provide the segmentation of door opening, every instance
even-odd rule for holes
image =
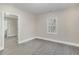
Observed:
[[[4,47],[5,49],[14,48],[17,46],[18,40],[18,16],[14,15],[12,15],[8,14],[10,15],[5,15],[4,18]]]

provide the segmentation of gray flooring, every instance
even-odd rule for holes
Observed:
[[[77,47],[70,46],[62,44],[51,42],[43,40],[37,39],[29,41],[29,42],[18,45],[17,42],[17,38],[15,37],[11,37],[6,39],[5,40],[5,49],[2,51],[0,51],[1,56],[2,55],[79,55],[79,48]]]

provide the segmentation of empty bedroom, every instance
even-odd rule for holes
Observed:
[[[79,4],[77,3],[3,3],[1,4],[0,2],[0,55],[79,55]]]

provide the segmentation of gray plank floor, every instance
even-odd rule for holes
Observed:
[[[25,43],[18,45],[17,42],[17,38],[15,37],[11,37],[6,39],[5,40],[5,48],[2,52],[1,50],[0,53],[2,55],[79,55],[79,48],[77,47],[70,46],[62,44],[51,42],[39,39],[32,40],[26,43]]]

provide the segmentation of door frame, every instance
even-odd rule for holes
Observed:
[[[5,34],[4,30],[5,28],[4,23],[6,14],[10,15],[14,15],[18,17],[17,22],[18,23],[17,26],[18,27],[17,31],[18,35],[17,33],[18,39],[17,38],[18,43],[17,41],[18,44],[20,40],[20,15],[19,15],[15,13],[9,12],[4,12],[3,10],[2,15],[2,23],[3,35],[3,50],[4,48],[5,42],[4,44],[5,40],[4,42],[5,38],[4,39]]]

